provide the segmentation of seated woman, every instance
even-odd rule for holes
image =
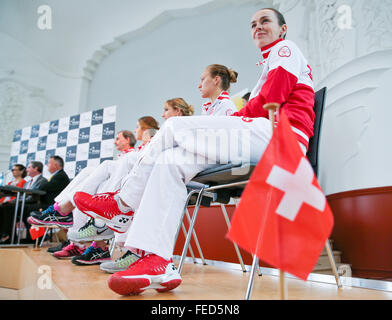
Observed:
[[[230,89],[230,83],[235,83],[237,80],[238,73],[222,65],[214,64],[206,67],[201,76],[201,80],[198,87],[203,98],[210,99],[202,107],[202,115],[217,116],[225,116],[230,115],[237,110],[234,104],[231,100],[227,91]],[[176,98],[166,101],[164,108],[164,112],[162,117],[166,120],[172,117],[190,115],[188,105],[182,98]],[[125,270],[129,265],[140,257],[137,255],[127,251],[122,257],[114,261],[103,262],[100,267],[103,271],[114,273],[121,270]],[[89,239],[95,239],[99,238],[96,234],[99,228],[97,228],[98,220],[95,220],[95,224],[91,222],[88,226],[81,228],[78,235],[69,233],[68,237],[76,241],[81,241],[86,239],[86,233],[90,235]],[[126,232],[122,234],[116,232],[116,237],[115,242],[122,247],[127,236]],[[73,259],[81,261],[89,261],[89,257],[74,257]],[[128,172],[133,168],[128,167]],[[114,188],[112,191],[118,190]],[[193,106],[192,113],[193,115]]]
[[[12,230],[12,221],[13,215],[10,215],[8,210],[2,210],[2,208],[9,205],[14,206],[15,197],[9,196],[0,198],[0,243],[5,243],[9,240],[10,236],[9,235]],[[20,164],[15,164],[12,169],[12,174],[14,179],[9,182],[8,185],[23,188],[26,182],[25,178],[27,174],[26,167]]]
[[[117,194],[93,195],[77,192],[73,198],[79,209],[105,221],[109,227],[123,231],[129,227],[125,247],[135,253],[142,252],[142,258],[133,263],[127,270],[118,272],[110,276],[108,284],[111,289],[119,294],[136,294],[150,288],[162,292],[174,289],[181,284],[181,278],[172,261],[172,256],[177,232],[187,196],[186,184],[199,172],[226,162],[239,161],[257,162],[263,154],[272,136],[272,131],[267,112],[262,107],[267,103],[279,103],[287,115],[298,141],[305,153],[308,146],[309,138],[313,135],[314,113],[314,94],[311,70],[305,58],[294,42],[285,39],[287,28],[283,15],[277,10],[268,8],[256,11],[251,20],[251,32],[254,43],[260,49],[264,60],[262,74],[251,95],[249,103],[240,111],[229,117],[212,118],[208,117],[174,118],[168,120],[145,149],[143,157],[133,169]],[[199,130],[206,130],[217,138],[224,133],[228,143],[221,145],[219,150],[205,139],[196,139]],[[244,145],[248,144],[249,152],[244,154],[234,154],[229,150],[238,143]],[[243,134],[232,135],[233,130]],[[160,184],[164,180],[165,188]]]

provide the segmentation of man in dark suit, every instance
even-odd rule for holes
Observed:
[[[58,156],[52,156],[49,160],[47,166],[49,171],[52,175],[47,182],[42,184],[39,189],[46,192],[46,195],[42,197],[41,205],[38,207],[30,207],[28,211],[31,216],[26,220],[30,224],[41,225],[52,224],[65,227],[71,225],[72,225],[72,215],[65,216],[61,216],[58,212],[53,209],[54,200],[68,184],[70,180],[63,169],[64,163],[62,158]],[[39,211],[39,209],[43,209],[46,208],[43,212]]]

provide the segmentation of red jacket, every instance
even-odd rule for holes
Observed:
[[[280,39],[262,49],[263,59],[261,63],[264,67],[262,74],[256,86],[251,93],[250,100],[246,106],[239,111],[233,114],[233,116],[243,116],[252,118],[261,117],[268,118],[268,112],[262,108],[265,103],[277,103],[281,104],[280,110],[284,110],[287,115],[298,140],[308,148],[309,138],[313,136],[313,128],[315,116],[313,108],[314,104],[314,93],[311,69],[298,47],[292,41]]]

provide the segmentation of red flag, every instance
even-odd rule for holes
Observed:
[[[45,233],[45,228],[33,226],[31,226],[29,230],[29,232],[31,236],[32,240],[34,240],[44,235]]]
[[[275,267],[305,280],[313,269],[332,230],[333,224],[333,216],[325,197],[309,162],[302,152],[286,116],[282,111],[279,123],[265,152],[255,169],[248,184],[243,192],[240,203],[234,214],[231,227],[227,237],[246,250],[256,255],[262,260]]]

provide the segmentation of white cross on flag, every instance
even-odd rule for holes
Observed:
[[[313,269],[332,230],[333,224],[333,216],[325,197],[318,183],[311,165],[303,155],[286,115],[282,111],[280,121],[266,150],[254,171],[250,180],[242,195],[240,203],[234,214],[228,237],[250,253],[255,254],[262,260],[271,265],[305,280]]]

